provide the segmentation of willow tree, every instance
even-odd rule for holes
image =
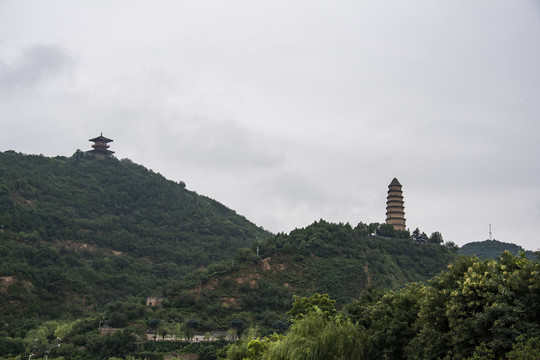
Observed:
[[[364,359],[366,350],[369,342],[368,335],[358,327],[351,323],[349,319],[340,315],[331,316],[319,309],[294,322],[286,336],[280,340],[269,344],[269,349],[262,357],[262,359],[283,360],[324,360],[346,360]]]

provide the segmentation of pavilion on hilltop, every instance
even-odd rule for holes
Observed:
[[[108,143],[114,141],[105,137],[104,137],[101,132],[101,135],[95,138],[91,139],[88,140],[95,143],[92,146],[93,150],[88,151],[95,154],[96,155],[104,157],[111,155],[115,152],[107,149],[111,146],[109,146]]]

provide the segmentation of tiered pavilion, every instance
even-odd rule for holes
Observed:
[[[88,151],[96,155],[105,157],[113,154],[115,152],[108,149],[110,147],[107,143],[114,141],[105,137],[104,137],[101,132],[101,135],[92,139],[88,140],[95,143],[92,146],[93,150]]]

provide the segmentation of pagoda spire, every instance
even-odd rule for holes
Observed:
[[[388,187],[388,191],[386,213],[386,223],[393,226],[395,230],[406,231],[406,222],[404,208],[404,202],[403,197],[402,186],[395,177],[391,182]]]

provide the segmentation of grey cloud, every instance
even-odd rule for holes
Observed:
[[[168,145],[172,152],[183,153],[182,161],[195,163],[199,166],[209,166],[215,168],[232,170],[251,167],[258,168],[275,167],[284,160],[284,155],[272,147],[271,141],[261,133],[256,133],[234,121],[221,121],[200,120],[191,122],[185,126],[169,135]],[[172,141],[171,136],[176,137],[176,141]]]
[[[329,200],[329,196],[326,194],[326,190],[315,181],[299,173],[288,172],[286,173],[282,173],[272,178],[261,183],[262,188],[266,190],[270,194],[279,194],[279,200],[292,205],[306,204],[310,207],[325,203]]]
[[[0,93],[8,93],[20,91],[27,91],[35,87],[44,81],[54,76],[67,72],[74,65],[74,60],[62,50],[53,46],[40,45],[25,49],[16,60],[11,63],[0,62]]]
[[[348,2],[341,7],[329,2],[274,2],[266,4],[246,0],[204,3],[167,1],[157,7],[140,0],[113,4],[101,0],[88,5],[72,2],[6,2],[0,12],[0,83],[1,119],[0,145],[23,152],[71,155],[75,149],[88,147],[87,139],[101,132],[114,139],[113,150],[172,179],[185,181],[191,189],[212,197],[274,231],[287,231],[319,219],[356,222],[384,221],[387,184],[396,176],[404,186],[408,225],[428,231],[441,231],[446,239],[462,243],[482,239],[484,228],[492,222],[500,240],[520,242],[528,248],[536,248],[536,233],[540,142],[539,101],[535,101],[539,90],[539,4],[522,1],[518,6],[502,0],[485,3],[447,2]],[[73,70],[74,86],[60,86],[74,63],[69,54],[76,56],[77,66]],[[60,44],[30,48],[16,56],[12,55],[31,44]],[[49,142],[52,134],[62,136],[62,142]]]
[[[279,141],[259,131],[251,129],[245,125],[233,120],[220,120],[201,117],[197,118],[180,115],[171,117],[158,109],[153,113],[148,113],[141,108],[140,112],[137,108],[133,112],[126,110],[117,112],[113,115],[104,114],[108,121],[101,120],[99,124],[109,124],[105,126],[120,135],[115,144],[118,156],[127,157],[135,161],[147,162],[146,158],[157,150],[159,155],[160,172],[171,174],[175,168],[185,174],[206,172],[213,174],[243,174],[244,178],[256,176],[280,167],[286,160],[285,150],[280,148]],[[139,146],[138,139],[144,139],[144,147]],[[147,158],[152,161],[156,167],[156,159]],[[152,117],[152,121],[146,120]],[[147,152],[152,149],[152,153]]]

